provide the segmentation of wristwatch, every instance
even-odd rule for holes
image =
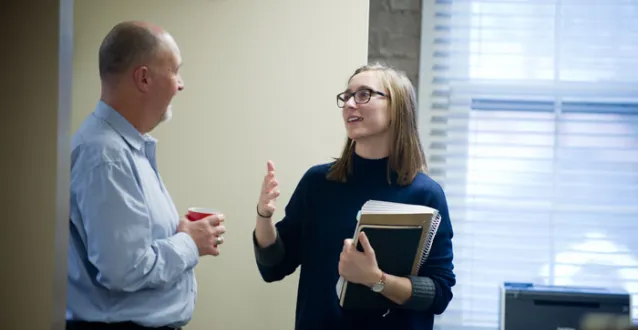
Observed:
[[[384,272],[383,273],[382,271],[380,280],[371,287],[372,291],[379,293],[383,291],[385,286],[385,282],[386,276]]]

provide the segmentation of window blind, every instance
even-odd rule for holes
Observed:
[[[632,317],[638,318],[638,149],[638,0],[423,0],[422,36],[419,93],[421,134],[427,155],[430,174],[446,191],[455,232],[454,246],[457,281],[452,302],[446,312],[435,320],[439,329],[497,329],[499,313],[499,288],[506,280],[546,284],[622,288],[633,294]]]

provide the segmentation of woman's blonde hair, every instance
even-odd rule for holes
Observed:
[[[417,108],[416,93],[413,85],[405,73],[381,64],[373,64],[360,67],[350,76],[349,81],[359,73],[370,71],[375,73],[381,81],[389,97],[391,143],[388,164],[387,179],[390,184],[392,170],[397,174],[397,184],[402,185],[407,185],[411,183],[419,172],[427,171],[426,158],[419,138],[416,114]],[[327,176],[328,180],[346,182],[348,175],[352,173],[352,159],[355,142],[348,137],[340,158],[336,159]]]

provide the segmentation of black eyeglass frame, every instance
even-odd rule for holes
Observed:
[[[369,88],[364,88],[358,90],[354,92],[343,92],[336,95],[337,106],[342,109],[351,97],[354,96],[354,100],[356,104],[364,104],[368,103],[374,94],[389,98],[388,94]],[[362,95],[361,92],[367,92],[364,96],[364,100],[357,101],[357,95]],[[349,95],[347,99],[343,96]],[[343,102],[343,105],[340,105],[340,102]]]

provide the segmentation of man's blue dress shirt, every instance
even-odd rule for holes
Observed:
[[[95,110],[83,123],[72,139],[71,158],[70,232],[67,301],[67,319],[103,322],[133,321],[144,326],[183,326],[192,318],[197,288],[193,268],[198,262],[199,252],[192,238],[184,233],[176,233],[179,215],[158,173],[156,163],[156,141],[150,136],[140,134],[124,117],[100,100]]]

